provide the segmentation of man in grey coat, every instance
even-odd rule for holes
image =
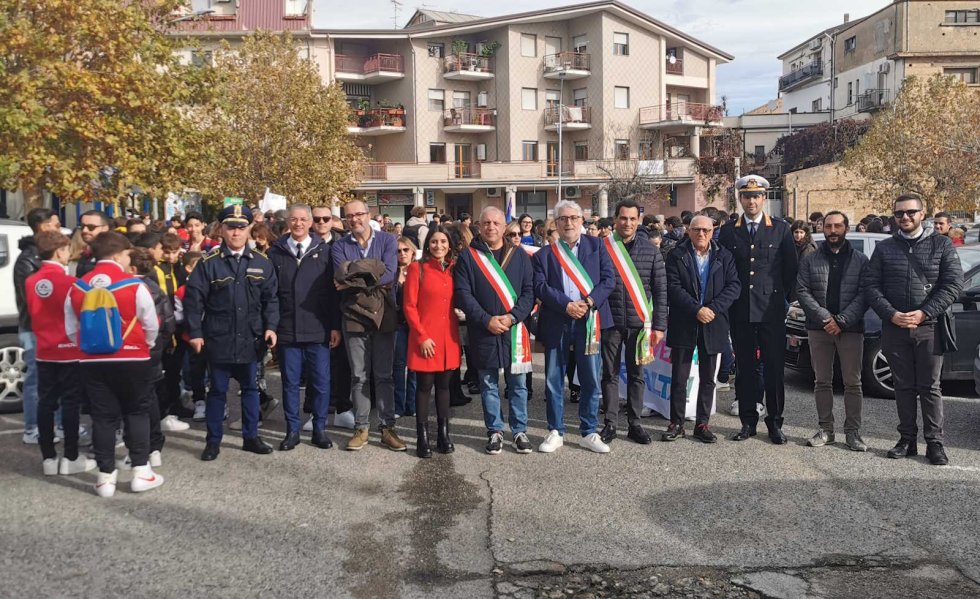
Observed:
[[[846,237],[849,225],[847,215],[835,210],[823,216],[822,225],[825,241],[817,250],[805,256],[799,264],[796,295],[806,315],[806,325],[815,380],[814,394],[820,429],[808,440],[808,446],[817,447],[835,442],[833,381],[835,355],[839,357],[844,384],[845,421],[844,429],[847,448],[856,451],[867,451],[867,446],[860,436],[861,416],[863,398],[861,376],[863,360],[864,318],[867,307],[861,288],[861,276],[868,259],[863,253],[852,248]]]

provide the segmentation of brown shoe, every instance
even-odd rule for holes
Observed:
[[[393,451],[406,451],[406,445],[397,435],[392,427],[384,427],[382,429],[381,444]]]
[[[354,434],[347,443],[345,448],[346,450],[355,451],[359,450],[368,444],[369,432],[367,428],[360,428],[355,430]]]

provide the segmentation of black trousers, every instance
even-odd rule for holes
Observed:
[[[670,408],[670,419],[672,423],[683,426],[685,419],[687,397],[688,397],[687,381],[690,375],[693,360],[694,348],[675,348],[671,347],[672,374]],[[706,351],[703,340],[702,327],[699,326],[697,349],[699,361],[699,384],[696,408],[696,426],[708,424],[715,391],[715,372],[718,354],[710,354]]]
[[[601,331],[601,346],[602,368],[601,382],[602,404],[605,411],[605,422],[614,425],[618,423],[619,408],[620,358],[623,345],[627,346],[625,363],[627,374],[627,417],[629,426],[640,423],[645,387],[642,365],[636,363],[636,341],[642,329],[609,327]]]
[[[331,364],[331,396],[330,405],[335,409],[336,413],[342,413],[352,409],[351,388],[352,376],[344,342],[331,350],[330,354]]]
[[[184,357],[188,347],[184,341],[178,340],[172,351],[163,353],[162,364],[164,375],[162,382],[158,384],[158,394],[159,410],[162,417],[170,415],[174,407],[180,407],[181,381],[181,373]]]
[[[121,415],[124,422],[125,442],[134,467],[147,465],[150,448],[150,427],[149,406],[151,394],[147,392],[147,387],[151,385],[152,369],[149,361],[119,362],[83,362],[81,366],[86,392],[90,400],[93,425],[93,447],[100,472],[109,473],[115,471],[115,433]]]
[[[761,402],[764,391],[767,414],[765,421],[768,428],[781,428],[783,423],[784,394],[785,321],[756,323],[740,322],[734,319],[731,325],[732,339],[734,347],[738,372],[735,385],[739,406],[739,417],[743,426],[757,427],[758,421],[758,412],[755,406]],[[758,377],[752,375],[758,368],[760,361],[763,365],[763,384],[760,386]]]
[[[917,417],[917,404],[921,406],[924,440],[944,442],[943,426],[943,401],[940,384],[943,356],[933,354],[935,335],[934,325],[930,324],[912,329],[900,328],[886,321],[882,328],[882,350],[892,371],[895,383],[896,406],[899,418],[898,432],[903,440],[915,440],[918,434]]]
[[[37,421],[38,425],[39,444],[43,459],[52,459],[57,457],[54,441],[55,413],[60,404],[62,410],[62,424],[64,431],[64,457],[72,461],[78,458],[80,400],[79,367],[77,362],[53,362],[37,361],[38,395]]]

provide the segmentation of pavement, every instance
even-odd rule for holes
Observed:
[[[410,445],[407,454],[385,450],[373,431],[370,446],[358,452],[316,449],[307,442],[291,452],[260,456],[242,452],[237,436],[226,435],[218,461],[202,463],[203,423],[184,433],[169,433],[159,473],[167,477],[163,487],[140,495],[129,493],[126,472],[113,499],[97,498],[91,488],[95,474],[43,477],[37,448],[20,443],[20,415],[0,415],[0,597],[277,597],[307,595],[380,599],[403,597],[842,597],[980,597],[980,406],[967,385],[945,388],[949,467],[931,467],[923,456],[891,461],[884,454],[897,440],[894,402],[866,397],[863,432],[871,451],[854,453],[841,444],[811,449],[804,442],[817,429],[811,384],[804,376],[787,372],[786,446],[773,446],[762,436],[738,444],[724,439],[711,446],[688,439],[639,447],[621,436],[605,456],[578,447],[576,407],[568,405],[566,446],[554,454],[517,455],[509,442],[499,456],[488,456],[479,398],[453,411],[454,454],[421,461],[414,456],[414,418],[400,419],[398,431]],[[536,446],[546,433],[541,356],[537,356],[529,435]],[[734,393],[722,390],[712,426],[720,436],[736,432],[739,419],[726,414]],[[277,447],[284,426],[280,410],[262,425],[264,438]],[[656,436],[667,422],[648,417],[643,424]],[[331,428],[333,440],[341,446],[350,432]],[[278,393],[278,378],[272,376],[269,389]]]

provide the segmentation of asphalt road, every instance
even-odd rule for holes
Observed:
[[[487,456],[479,399],[455,411],[455,454],[422,461],[414,457],[414,419],[402,419],[398,430],[411,445],[408,454],[382,449],[374,432],[371,445],[358,453],[316,449],[307,442],[292,452],[258,456],[241,452],[238,438],[227,435],[220,458],[209,464],[197,460],[203,445],[203,424],[168,436],[161,473],[168,479],[163,487],[142,495],[130,494],[124,473],[114,499],[99,499],[91,490],[94,475],[42,477],[38,448],[21,444],[19,416],[0,416],[0,596],[269,597],[312,595],[327,597],[669,596],[683,592],[658,582],[681,576],[712,588],[688,596],[722,596],[733,588],[741,596],[796,597],[980,597],[980,405],[965,387],[947,389],[946,416],[950,467],[931,467],[923,456],[899,461],[884,458],[897,436],[893,401],[867,398],[864,411],[864,437],[872,449],[861,455],[839,445],[813,449],[804,445],[817,426],[809,383],[798,375],[787,375],[786,446],[776,447],[762,439],[704,445],[689,439],[640,447],[620,437],[606,456],[578,448],[576,433],[557,454],[516,455],[508,444],[501,456]],[[531,408],[531,439],[537,445],[545,434],[543,382],[538,376]],[[283,425],[281,411],[264,424],[264,436],[277,446]],[[711,421],[719,435],[737,430],[738,420],[722,412]],[[657,432],[667,423],[650,417],[644,425]],[[719,407],[727,410],[733,393],[719,393]],[[335,441],[343,443],[349,432],[332,428]],[[570,432],[578,429],[574,409],[568,411]]]

